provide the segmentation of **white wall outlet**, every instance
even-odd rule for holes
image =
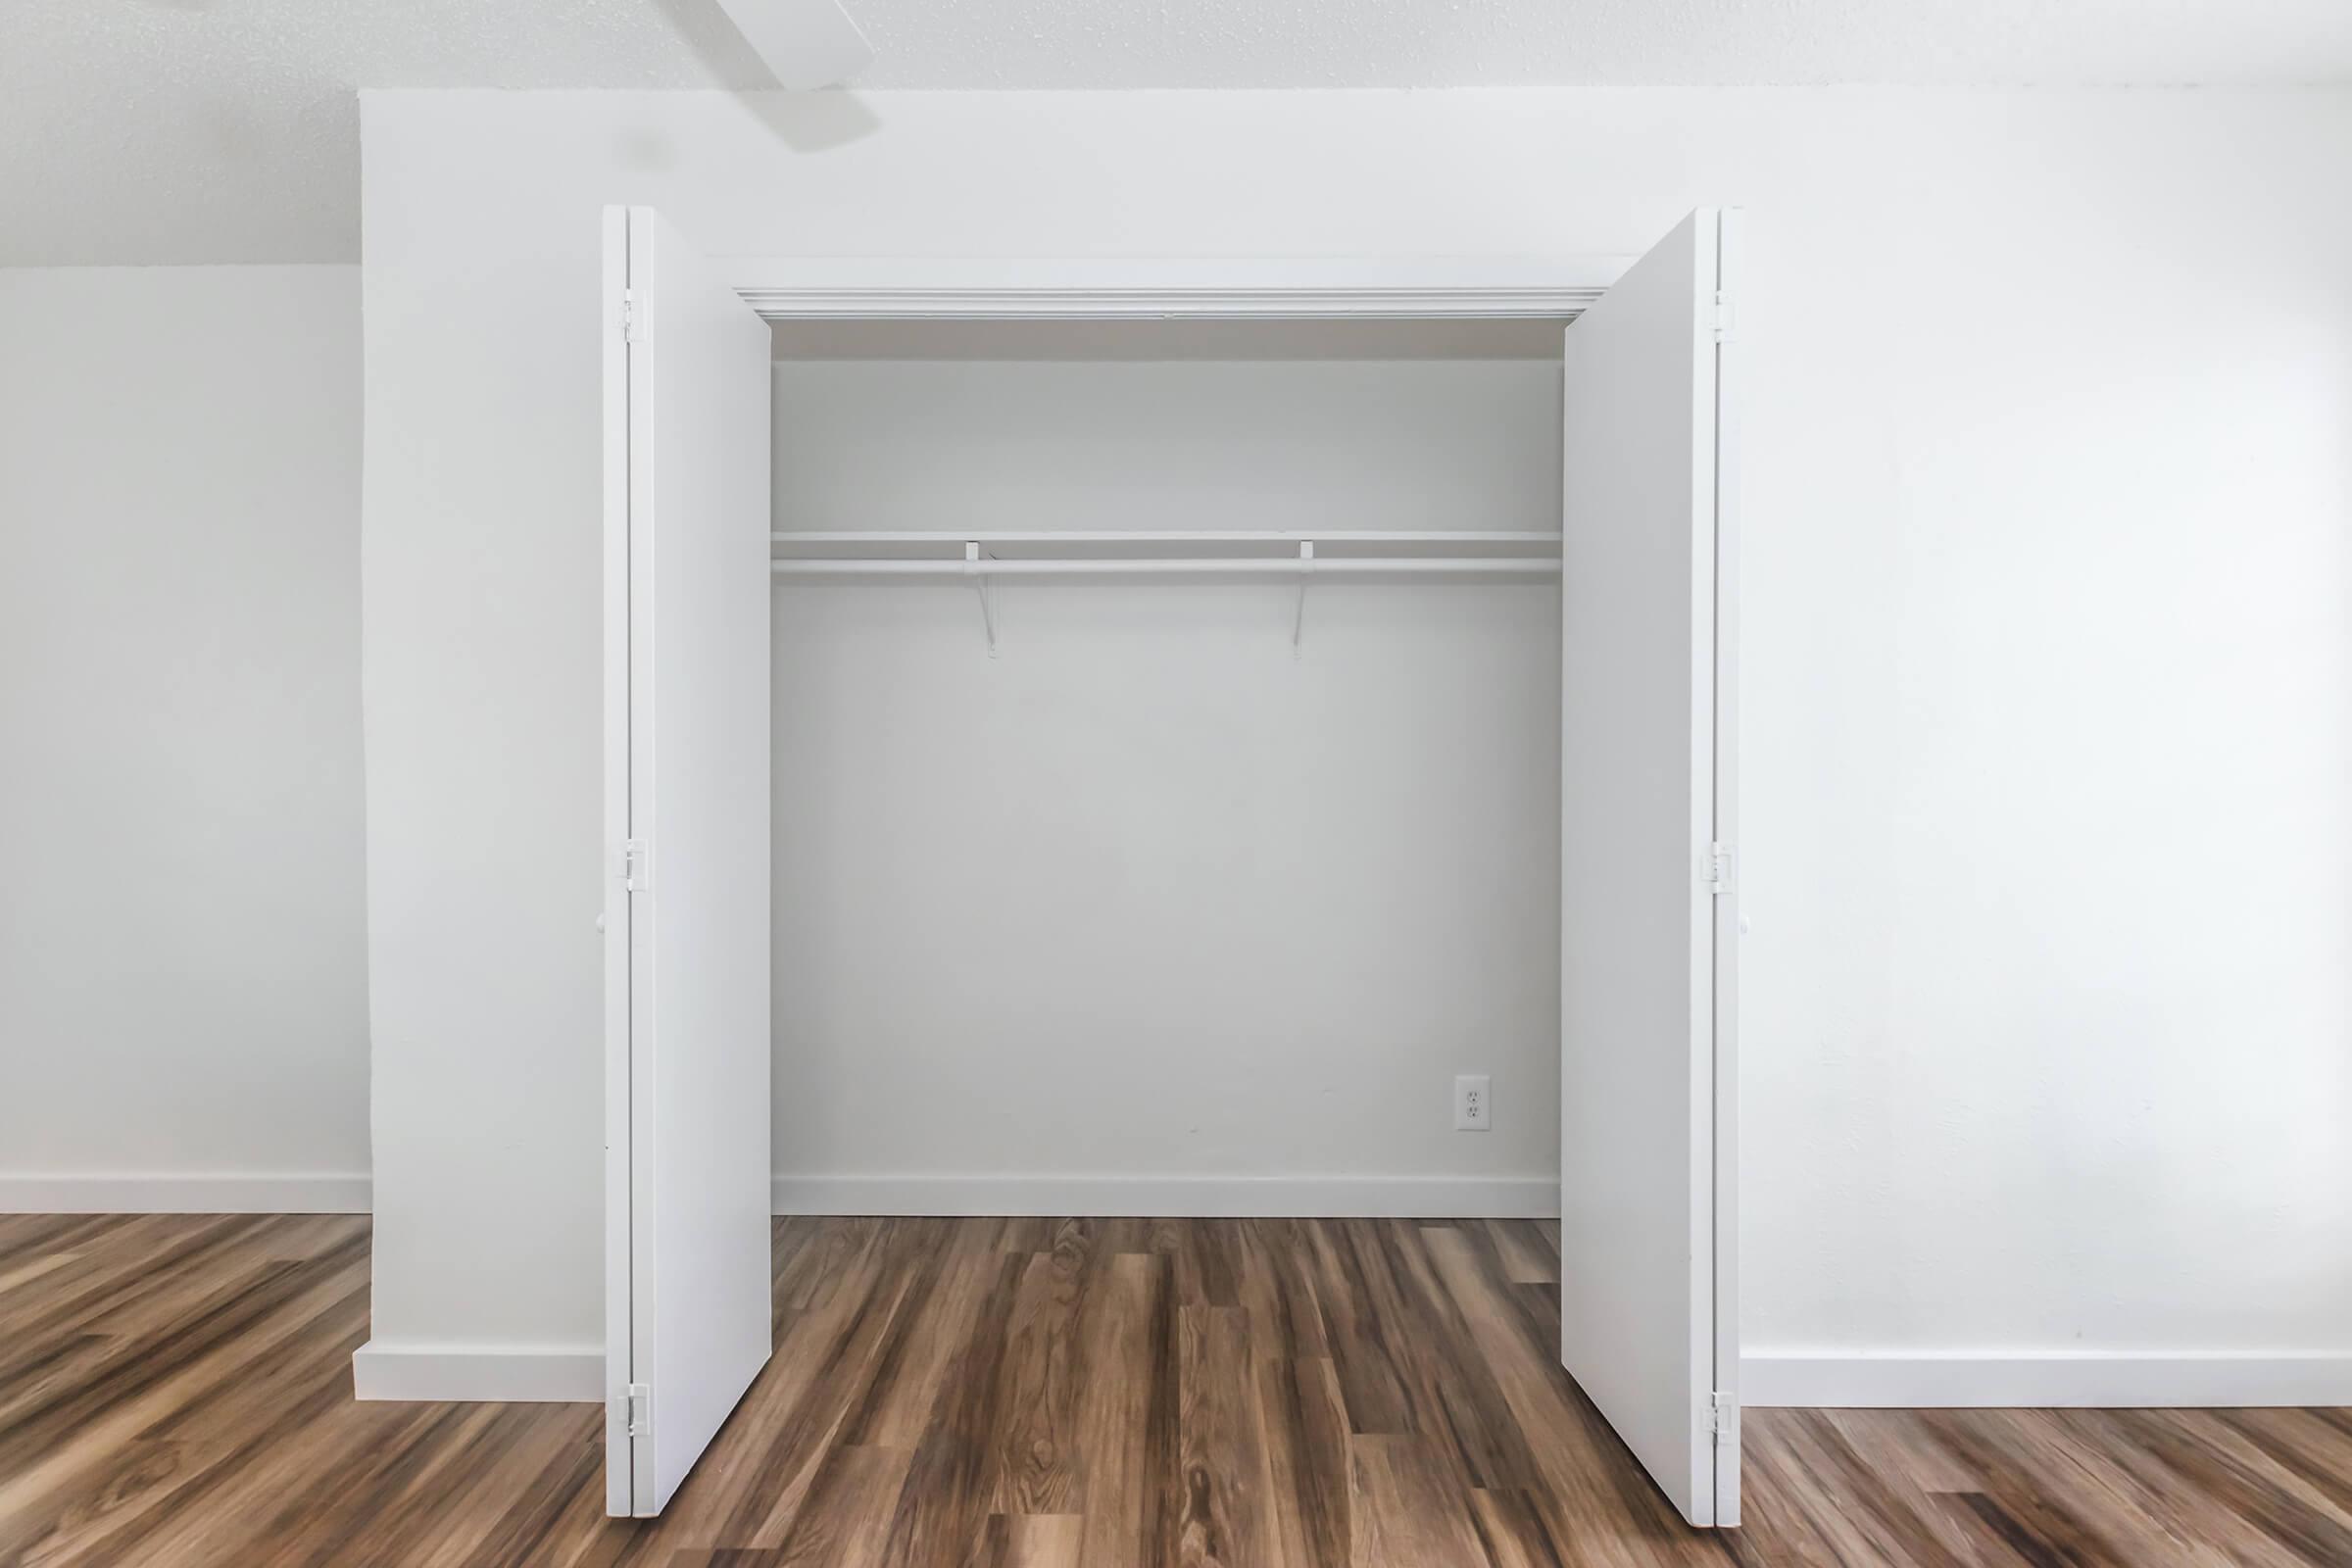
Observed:
[[[1454,1126],[1456,1130],[1489,1131],[1492,1125],[1491,1090],[1489,1074],[1459,1075],[1454,1079]]]

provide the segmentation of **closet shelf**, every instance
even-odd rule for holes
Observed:
[[[1419,574],[1548,575],[1559,571],[1559,533],[1457,530],[1334,530],[1325,532],[1250,530],[982,530],[970,531],[771,532],[771,568],[778,577],[869,576],[1406,575]]]
[[[770,558],[771,576],[780,579],[863,578],[927,578],[968,581],[977,589],[990,654],[997,650],[996,611],[988,585],[996,578],[1284,577],[1298,584],[1291,638],[1295,648],[1301,642],[1308,583],[1317,578],[1419,577],[1556,578],[1562,569],[1559,533],[1497,531],[1338,530],[1320,533],[1255,530],[973,531],[772,531],[771,547],[788,553]],[[873,551],[896,546],[899,555],[792,555],[794,549]],[[1430,554],[1377,555],[1345,553],[1351,549],[1409,550],[1428,547]],[[1104,554],[1139,547],[1158,549],[1156,554]],[[1235,547],[1284,553],[1233,554]],[[925,548],[956,554],[906,554]],[[1224,554],[1184,553],[1220,547]],[[1324,547],[1337,547],[1342,554],[1318,555]]]

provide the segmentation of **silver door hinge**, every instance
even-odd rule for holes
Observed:
[[[631,1384],[626,1387],[624,1415],[627,1435],[633,1437],[648,1436],[651,1432],[650,1386],[643,1384]]]
[[[650,886],[650,853],[645,841],[632,839],[622,845],[621,873],[625,891],[634,893],[647,891]]]
[[[1714,340],[1720,343],[1733,341],[1736,325],[1736,312],[1734,302],[1725,290],[1717,290],[1714,296]]]
[[[1708,871],[1708,887],[1711,894],[1719,897],[1732,893],[1734,885],[1734,867],[1733,853],[1730,847],[1720,842],[1710,845]]]
[[[620,300],[620,320],[624,341],[634,343],[642,340],[643,334],[642,322],[637,296],[633,290],[623,290]]]
[[[1740,1433],[1740,1409],[1736,1396],[1721,1392],[1710,1394],[1708,1411],[1708,1429],[1717,1446],[1738,1446]]]

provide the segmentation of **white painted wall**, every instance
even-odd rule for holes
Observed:
[[[748,102],[695,95],[370,94],[364,102],[368,459],[365,539],[380,1335],[501,1346],[591,1345],[598,1338],[596,208],[650,201],[715,251],[830,254],[1496,254],[1637,251],[1701,202],[1751,208],[1745,708],[1744,1328],[1750,1351],[2304,1356],[2352,1352],[2352,96],[2313,94],[1624,90],[1395,94],[957,95]]]
[[[10,839],[0,909],[0,1207],[366,1207],[368,1164],[358,611],[359,272],[351,267],[0,270],[0,816]]]
[[[1557,1211],[1558,589],[1552,583],[1324,585],[1310,589],[1306,634],[1294,657],[1292,585],[999,583],[1000,656],[989,658],[974,590],[955,584],[855,586],[836,581],[779,587],[775,603],[777,1204],[808,1211]],[[1517,358],[1452,359],[1481,336],[1375,327],[1281,334],[1277,358],[1226,328],[1061,326],[879,332],[891,358],[781,362],[775,383],[775,492],[781,528],[1553,529],[1560,496],[1557,328],[1505,334]],[[1493,1075],[1499,1114],[1487,1135],[1452,1130],[1452,1078],[1465,1070]]]

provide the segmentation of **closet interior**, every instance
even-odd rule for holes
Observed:
[[[1219,1211],[1238,1183],[1368,1171],[1526,1181],[1556,1166],[1559,700],[1560,324],[1555,321],[1054,321],[778,322],[772,397],[775,1081],[780,1204],[816,1212],[969,1205],[972,1178],[1048,1210],[1120,1204]],[[1480,1138],[1453,1129],[1453,1078],[1488,1074],[1508,1107]]]

